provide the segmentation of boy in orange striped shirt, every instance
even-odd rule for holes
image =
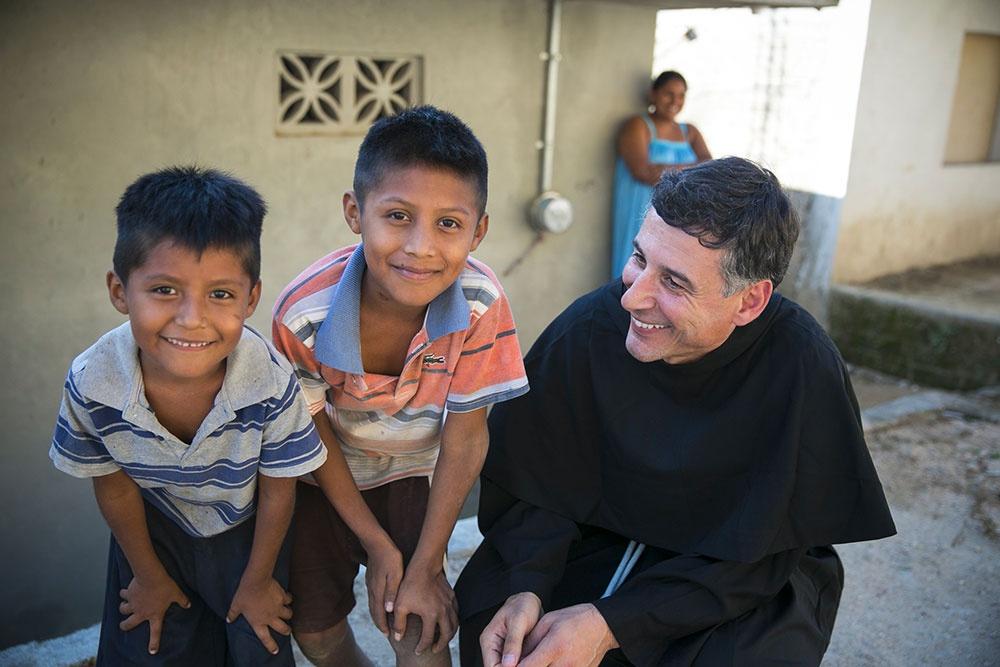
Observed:
[[[294,365],[318,430],[330,452],[326,463],[312,474],[317,486],[299,483],[292,555],[293,632],[303,652],[316,665],[371,664],[355,643],[346,618],[354,603],[352,583],[360,562],[366,564],[371,618],[390,641],[400,665],[450,665],[447,644],[457,628],[455,598],[441,568],[446,546],[463,502],[481,468],[487,447],[486,406],[523,394],[528,388],[509,304],[492,270],[469,256],[486,235],[487,162],[483,148],[468,127],[450,113],[423,106],[375,123],[360,147],[352,191],[343,196],[345,219],[363,243],[333,252],[312,264],[286,288],[274,308],[273,336],[276,345]]]

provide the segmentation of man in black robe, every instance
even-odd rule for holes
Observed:
[[[665,174],[653,190],[652,203],[622,278],[578,299],[546,329],[524,359],[532,390],[523,397],[497,406],[490,417],[491,446],[482,476],[479,523],[485,538],[455,586],[460,606],[462,663],[533,667],[544,665],[819,665],[830,639],[843,584],[843,568],[831,544],[883,538],[896,532],[866,446],[856,399],[841,357],[821,327],[798,305],[774,292],[786,270],[798,232],[797,217],[774,175],[747,160],[728,158]]]

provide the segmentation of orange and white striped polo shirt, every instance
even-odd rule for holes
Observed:
[[[288,285],[276,302],[272,324],[274,345],[293,363],[312,415],[325,409],[359,489],[368,489],[404,477],[431,475],[436,462],[445,412],[468,412],[521,395],[529,390],[509,303],[494,273],[484,264],[470,257],[456,282],[429,304],[422,329],[412,338],[402,372],[398,377],[366,373],[362,367],[360,333],[360,295],[365,263],[361,244],[340,249],[316,261]]]

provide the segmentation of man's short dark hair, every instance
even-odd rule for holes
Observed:
[[[798,216],[776,177],[772,172],[749,160],[732,157],[705,162],[687,169],[665,172],[653,189],[651,205],[664,222],[698,238],[703,246],[723,249],[721,268],[727,296],[761,280],[770,280],[775,287],[779,285],[787,269],[799,231]]]
[[[469,179],[475,185],[479,215],[485,211],[487,196],[488,168],[485,150],[468,126],[452,114],[428,105],[423,105],[406,110],[397,115],[381,119],[370,128],[360,147],[355,169],[353,187],[359,204],[363,207],[366,195],[379,185],[389,170],[419,165],[449,170],[461,178]]]
[[[114,271],[122,282],[126,282],[130,273],[145,262],[150,251],[162,241],[171,241],[200,255],[208,248],[231,250],[239,256],[253,286],[260,277],[260,237],[266,206],[260,195],[251,187],[232,176],[215,170],[185,166],[168,168],[142,176],[126,189],[116,209],[117,221],[117,237],[113,260]]]

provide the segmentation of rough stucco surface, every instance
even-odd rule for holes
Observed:
[[[1000,33],[1000,5],[992,0],[968,0],[913,3],[903,0],[872,0],[848,184],[844,201],[833,275],[834,282],[860,282],[891,273],[1000,252],[1000,163],[957,165],[943,165],[954,90],[957,82],[963,37],[966,31]]]
[[[388,2],[212,2],[134,3],[112,0],[86,4],[61,0],[47,3],[5,2],[0,9],[0,75],[6,108],[0,116],[0,198],[6,242],[0,247],[5,379],[0,395],[5,425],[0,557],[6,565],[0,584],[10,602],[0,613],[0,646],[61,634],[93,623],[99,615],[107,537],[88,484],[55,472],[45,456],[66,368],[73,357],[121,319],[108,303],[103,283],[113,247],[113,208],[124,187],[141,173],[168,164],[193,162],[230,170],[259,188],[270,204],[263,240],[263,301],[250,323],[267,331],[270,304],[285,283],[323,251],[354,241],[339,212],[360,138],[277,138],[273,128],[276,89],[274,54],[279,49],[310,49],[366,54],[415,54],[423,56],[425,101],[453,110],[475,129],[490,155],[490,234],[476,255],[500,272],[517,258],[533,239],[523,213],[536,192],[539,160],[535,144],[541,130],[546,10],[542,0]],[[654,29],[653,8],[577,1],[565,6],[554,187],[573,199],[577,222],[567,234],[543,241],[504,282],[513,303],[524,347],[574,297],[601,283],[607,275],[613,132],[621,118],[634,111],[637,87],[649,75]]]

